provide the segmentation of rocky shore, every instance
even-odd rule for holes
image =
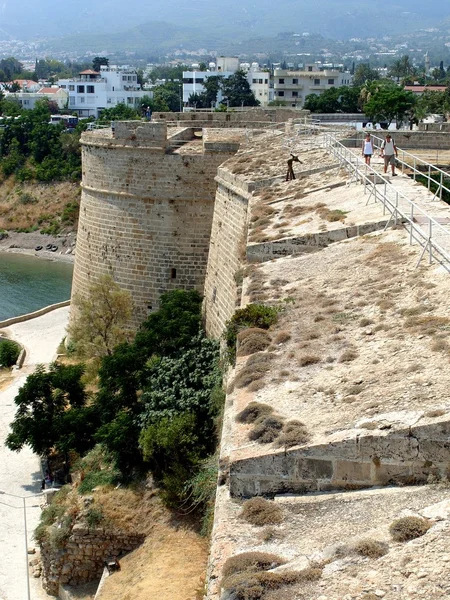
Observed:
[[[55,260],[67,262],[73,262],[75,254],[76,236],[76,232],[70,232],[54,236],[40,233],[41,232],[19,233],[14,231],[0,232],[0,252],[8,252],[25,254],[34,256],[48,260]]]

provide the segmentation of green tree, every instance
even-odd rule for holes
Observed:
[[[15,364],[18,358],[20,353],[20,349],[19,345],[15,342],[11,340],[0,340],[0,367],[10,367]]]
[[[397,78],[397,82],[399,82],[401,78],[407,77],[413,74],[414,68],[410,60],[409,56],[405,55],[394,62],[391,66],[388,71],[388,76]]]
[[[17,407],[16,415],[10,426],[11,431],[6,438],[6,446],[13,451],[19,451],[27,444],[37,455],[48,455],[52,448],[58,448],[60,444],[65,445],[65,437],[67,433],[64,423],[67,418],[67,412],[72,409],[79,410],[86,405],[87,396],[81,381],[84,370],[83,365],[59,365],[53,362],[47,372],[42,365],[38,366],[33,374],[29,375],[14,400]],[[85,450],[84,444],[75,440],[73,449]],[[87,422],[83,426],[87,432]]]
[[[100,116],[99,121],[101,123],[106,123],[111,121],[122,120],[133,120],[140,119],[140,115],[138,113],[134,108],[130,107],[123,103],[121,103],[112,108],[103,109]]]
[[[104,356],[112,354],[115,346],[128,340],[131,336],[130,321],[132,313],[132,302],[130,293],[117,285],[110,276],[102,275],[90,287],[86,296],[75,296],[73,301],[75,316],[68,329],[69,336],[75,345],[77,354],[82,357],[99,359]]]
[[[378,80],[379,76],[378,72],[374,69],[372,69],[368,63],[361,63],[356,67],[353,79],[353,86],[361,86],[368,82]]]
[[[242,71],[238,71],[229,77],[222,80],[221,84],[223,95],[222,104],[232,107],[247,106],[259,106],[259,102],[255,97],[248,82],[246,74]]]
[[[383,87],[371,96],[369,100],[364,106],[364,112],[373,122],[387,122],[389,126],[393,120],[396,120],[397,128],[405,118],[409,118],[416,103],[416,99],[412,92],[406,91],[394,85]]]
[[[151,106],[153,111],[162,112],[179,112],[182,104],[182,87],[180,83],[170,81],[153,88],[153,97]]]
[[[105,57],[101,57],[97,56],[93,59],[92,64],[92,69],[97,72],[101,72],[100,71],[101,66],[109,66],[109,59]]]

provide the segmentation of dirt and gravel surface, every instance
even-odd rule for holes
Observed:
[[[0,563],[0,600],[23,600],[27,597],[24,528],[23,496],[37,495],[26,500],[26,521],[28,532],[27,540],[29,548],[34,548],[32,533],[38,522],[41,510],[42,497],[39,493],[42,476],[39,458],[27,447],[18,453],[11,452],[4,446],[4,441],[9,431],[9,424],[13,419],[15,411],[14,398],[27,376],[39,363],[47,364],[55,357],[57,348],[65,334],[65,330],[68,318],[68,308],[60,308],[41,317],[3,329],[2,332],[21,343],[28,350],[23,370],[12,371],[11,376],[0,390],[0,490],[5,493],[0,495],[0,552],[4,558]],[[30,573],[31,597],[35,600],[44,600],[52,598],[42,590],[39,579],[34,579]]]

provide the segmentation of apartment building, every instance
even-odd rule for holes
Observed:
[[[352,74],[333,69],[320,70],[316,65],[305,65],[304,70],[299,71],[279,69],[275,69],[273,78],[274,96],[274,100],[280,100],[285,102],[287,106],[298,107],[302,107],[307,95],[312,94],[320,95],[325,91],[334,87],[348,86],[352,84]]]
[[[212,64],[208,71],[197,71],[195,70],[183,72],[183,103],[188,105],[189,97],[193,94],[202,94],[205,90],[203,84],[206,78],[214,76],[228,78],[245,65],[240,66],[238,58],[217,57],[216,65]],[[246,72],[249,85],[256,98],[260,102],[261,106],[266,106],[271,99],[270,89],[270,72],[260,71],[258,65],[253,64]],[[219,90],[217,102],[219,105],[223,97]]]
[[[121,103],[135,109],[139,104],[140,99],[145,95],[149,95],[148,91],[143,91],[138,83],[136,70],[127,66],[113,66],[102,66],[100,73],[89,69],[79,73],[78,77],[70,79],[62,79],[58,81],[59,86],[67,91],[69,96],[68,108],[70,112],[75,112],[82,117],[94,116],[96,119],[105,108],[111,108]]]

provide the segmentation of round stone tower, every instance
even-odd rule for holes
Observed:
[[[103,274],[109,274],[122,288],[131,291],[134,305],[134,319],[136,327],[152,310],[157,309],[160,295],[165,291],[182,288],[203,290],[213,212],[216,185],[214,179],[219,165],[236,151],[237,147],[229,144],[207,143],[195,136],[193,128],[177,129],[168,139],[166,123],[115,122],[115,130],[105,129],[84,133],[81,138],[83,171],[82,180],[82,191],[72,294],[85,295],[91,283]]]

